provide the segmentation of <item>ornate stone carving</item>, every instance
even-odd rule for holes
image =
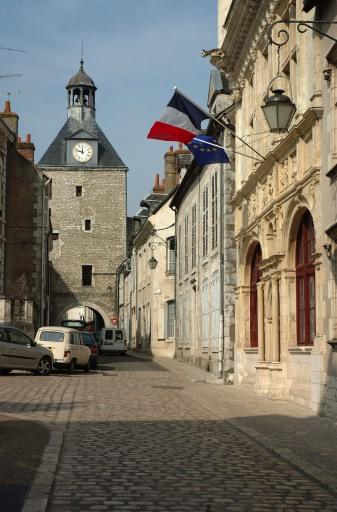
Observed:
[[[272,181],[272,177],[273,176],[269,175],[267,181],[267,191],[268,201],[271,201],[273,199],[274,195],[274,191]]]
[[[279,167],[279,177],[280,191],[281,191],[287,188],[289,180],[288,169],[288,160],[286,160],[280,164]]]
[[[242,97],[242,90],[238,87],[233,89],[231,96],[234,102],[237,103],[241,101]]]
[[[252,193],[250,197],[249,201],[247,201],[248,207],[248,216],[249,222],[256,216],[257,212],[257,198],[255,193]]]

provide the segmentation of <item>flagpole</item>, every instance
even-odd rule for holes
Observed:
[[[236,135],[234,131],[211,114],[202,108],[198,105],[192,100],[183,93],[176,87],[174,87],[174,90],[178,92],[178,93],[192,104],[202,112],[209,118],[216,122],[217,123],[223,128],[227,129],[233,136],[239,140],[261,158],[262,158],[262,161],[266,159],[256,150],[245,141],[237,135]]]

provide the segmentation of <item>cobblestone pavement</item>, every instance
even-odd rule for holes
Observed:
[[[69,376],[60,374],[44,378],[27,375],[13,375],[1,378],[0,397],[0,411],[45,421],[56,429],[64,430],[64,442],[47,510],[53,512],[120,511],[206,512],[265,511],[337,511],[337,499],[317,483],[290,464],[237,430],[231,423],[224,421],[217,390],[225,387],[208,385],[198,382],[166,365],[160,366],[148,361],[136,361],[130,357],[115,359],[113,371],[108,364],[103,364],[101,373],[87,375],[81,372]]]

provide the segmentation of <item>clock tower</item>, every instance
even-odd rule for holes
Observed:
[[[69,81],[66,87],[67,93],[67,120],[37,165],[52,179],[51,219],[53,230],[53,248],[51,254],[51,291],[50,324],[59,325],[70,309],[82,306],[92,311],[96,329],[114,324],[117,319],[116,288],[116,270],[126,256],[126,184],[127,168],[96,122],[95,95],[97,89],[94,82],[85,72],[82,59],[79,70]]]

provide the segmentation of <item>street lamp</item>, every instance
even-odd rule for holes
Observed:
[[[287,132],[294,115],[296,111],[296,107],[289,97],[284,94],[284,90],[280,89],[272,90],[273,95],[267,98],[265,105],[261,107],[271,132],[280,133]]]
[[[273,95],[268,97],[264,105],[261,107],[271,132],[280,133],[287,132],[296,111],[296,106],[289,97],[284,94],[284,90],[278,88],[272,90]],[[268,90],[269,91],[271,83],[282,75],[280,72],[280,47],[288,43],[289,39],[289,31],[283,28],[276,33],[277,39],[273,39],[273,29],[276,25],[283,24],[295,24],[299,33],[304,33],[309,29],[337,43],[337,40],[333,37],[319,29],[316,25],[325,26],[332,24],[336,24],[337,22],[331,21],[315,20],[311,21],[290,19],[284,20],[278,20],[270,25],[269,30],[269,41],[278,47],[278,72],[269,85]]]
[[[152,254],[152,256],[148,261],[149,268],[152,270],[156,268],[158,263],[158,262],[154,256]]]

